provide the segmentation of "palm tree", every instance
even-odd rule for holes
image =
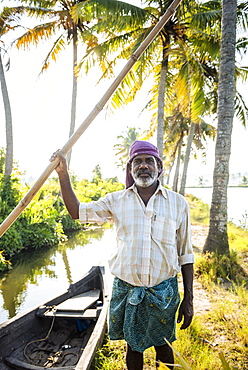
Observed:
[[[184,42],[186,26],[183,19],[179,24],[179,14],[181,15],[189,9],[189,1],[187,5],[182,6],[173,17],[164,27],[136,64],[135,68],[129,73],[115,93],[112,100],[113,107],[117,107],[128,102],[132,101],[146,78],[153,74],[156,84],[156,89],[158,92],[157,107],[157,144],[161,157],[163,156],[164,116],[164,99],[165,89],[168,85],[168,68],[169,56],[171,49],[171,45],[177,41]],[[112,68],[118,59],[122,59],[130,56],[159,20],[171,3],[171,0],[163,2],[157,2],[147,1],[148,8],[144,8],[146,15],[141,22],[135,18],[114,18],[112,22],[108,21],[108,28],[105,24],[105,31],[107,40],[88,51],[88,58],[91,58],[89,63],[93,64],[97,59],[101,66],[105,62],[104,77],[114,70]],[[106,64],[106,60],[114,51],[115,57]],[[103,22],[98,28],[99,32],[103,31]],[[196,3],[192,0],[190,0],[191,5]],[[116,56],[119,49],[120,51]]]
[[[180,188],[179,193],[182,195],[184,195],[185,191],[187,174],[188,167],[190,156],[191,149],[194,135],[196,127],[196,124],[192,122],[191,122],[188,134],[188,138],[187,143],[186,150],[184,158],[184,162],[183,171],[182,175]]]
[[[178,107],[173,112],[172,116],[166,118],[167,123],[166,126],[166,138],[164,142],[164,172],[167,177],[167,182],[169,185],[169,179],[171,171],[175,163],[175,170],[172,188],[173,191],[178,191],[178,185],[180,170],[180,166],[182,159],[183,149],[184,143],[184,139],[187,134],[188,130],[188,119],[184,117]]]
[[[204,142],[209,138],[215,139],[215,128],[211,125],[203,121],[198,124],[193,123],[188,117],[183,115],[179,104],[173,112],[172,116],[166,117],[167,123],[164,143],[165,165],[164,167],[167,175],[167,184],[169,184],[169,177],[174,164],[176,168],[172,187],[174,191],[178,191],[178,187],[180,168],[181,161],[183,164],[183,169],[180,188],[180,193],[184,195],[186,183],[187,172],[190,156],[193,152],[195,158],[199,149],[205,156],[205,146]],[[186,150],[182,149],[186,146]]]
[[[51,39],[56,36],[51,49],[44,60],[42,68],[42,72],[48,68],[51,60],[56,61],[59,53],[68,46],[71,42],[73,46],[72,77],[73,81],[71,107],[71,118],[69,136],[73,135],[75,128],[76,115],[77,79],[78,77],[76,69],[78,61],[78,47],[79,43],[84,45],[85,49],[94,47],[97,43],[97,38],[94,33],[94,24],[104,22],[108,14],[116,14],[121,10],[120,3],[115,0],[110,0],[107,2],[103,0],[95,0],[84,1],[80,3],[76,0],[71,1],[55,0],[22,0],[30,5],[34,5],[37,10],[36,14],[45,19],[45,23],[40,24],[29,30],[15,41],[18,48],[22,47],[26,48],[32,43],[37,45],[39,41],[44,40]],[[130,15],[135,16],[139,18],[139,14],[144,14],[143,10],[136,11],[138,8],[130,5],[131,11]],[[71,156],[71,151],[67,154],[68,165],[70,164]],[[77,17],[78,8],[80,11],[80,17]]]
[[[20,27],[19,20],[19,16],[25,12],[25,8],[21,6],[14,8],[4,7],[0,15],[0,81],[4,107],[5,113],[6,137],[6,151],[5,162],[4,179],[7,180],[11,176],[13,167],[13,135],[12,118],[11,107],[5,75],[3,60],[2,55],[7,55],[7,51],[3,39],[5,35],[19,27]],[[9,68],[9,58],[6,65],[8,70]]]
[[[221,42],[220,65],[220,72],[218,92],[218,117],[217,136],[215,154],[215,164],[213,178],[213,190],[210,214],[210,226],[208,235],[204,247],[204,252],[209,251],[216,251],[219,253],[229,253],[229,246],[227,230],[227,189],[229,177],[229,164],[231,144],[231,140],[234,112],[235,82],[235,53],[236,33],[237,11],[237,0],[223,0],[222,5],[222,31]]]
[[[201,122],[203,114],[210,111],[210,104],[213,113],[216,104],[213,98],[216,94],[218,62],[221,11],[220,0],[206,3],[200,6],[193,1],[182,4],[177,13],[184,16],[179,18],[176,16],[167,24],[143,55],[135,67],[119,87],[112,99],[112,106],[116,108],[125,103],[132,101],[145,79],[153,74],[154,80],[154,85],[151,91],[152,100],[147,104],[147,108],[156,109],[155,119],[151,123],[152,134],[157,126],[157,146],[164,151],[164,131],[166,124],[165,115],[172,114],[165,111],[165,107],[171,111],[175,108],[170,104],[178,93],[181,97],[182,110],[187,109],[190,118],[194,124]],[[97,59],[106,65],[106,59],[114,50],[115,54],[119,47],[121,51],[108,63],[103,76],[113,72],[112,68],[118,58],[122,58],[132,53],[159,18],[166,7],[166,3],[157,7],[144,8],[147,13],[146,23],[131,25],[129,20],[125,28],[121,22],[121,31],[117,18],[114,25],[110,24],[108,40],[90,50],[88,55],[93,59]],[[177,82],[171,83],[175,70],[179,71]],[[147,5],[154,5],[154,2],[147,1]],[[209,28],[209,19],[212,23]],[[158,60],[161,56],[162,62]]]
[[[79,40],[85,43],[90,43],[92,46],[96,41],[96,37],[90,34],[88,23],[89,23],[89,17],[83,21],[76,23],[72,20],[71,13],[72,7],[76,4],[76,0],[72,2],[58,1],[29,0],[25,1],[30,6],[34,6],[36,9],[36,13],[32,14],[41,19],[46,21],[32,28],[31,28],[21,36],[15,40],[15,45],[19,48],[29,48],[30,44],[38,45],[39,42],[43,40],[52,40],[53,42],[52,46],[43,62],[41,73],[49,67],[51,60],[56,61],[59,54],[63,50],[71,43],[73,47],[72,68],[72,77],[73,81],[71,103],[71,118],[69,136],[73,134],[75,128],[76,112],[77,82],[77,78],[74,72],[77,63],[78,43]],[[68,164],[70,164],[71,152],[68,155]]]
[[[7,85],[4,72],[4,68],[2,60],[2,48],[0,48],[0,76],[1,88],[4,106],[5,113],[6,133],[6,153],[5,162],[4,179],[7,180],[10,176],[12,172],[13,164],[13,137],[12,118],[11,109]]]
[[[213,62],[211,66],[211,75],[206,68],[206,60],[199,52],[194,54],[193,49],[194,45],[192,41],[190,47],[186,44],[177,45],[171,52],[171,56],[174,60],[174,69],[179,70],[173,77],[170,82],[170,88],[174,93],[169,92],[169,96],[174,96],[174,98],[167,99],[166,110],[168,115],[172,113],[172,117],[174,116],[174,112],[182,118],[175,121],[178,125],[180,132],[182,127],[184,127],[184,135],[187,139],[186,151],[184,157],[184,163],[180,189],[179,192],[184,195],[186,183],[188,166],[189,162],[192,145],[196,129],[201,127],[204,122],[201,117],[205,114],[206,115],[211,107],[209,97],[206,91],[211,91],[213,82],[212,79],[212,75],[216,70]],[[176,172],[178,178],[174,180],[173,186],[173,190],[177,191],[177,186],[179,175],[179,161]],[[173,132],[169,125],[168,129],[169,135]],[[164,145],[168,139],[164,137]],[[168,88],[166,94],[168,97]]]
[[[194,124],[192,121],[188,132],[187,143],[186,149],[184,157],[184,162],[181,180],[180,188],[179,193],[184,196],[185,191],[187,176],[187,172],[191,153],[193,148],[192,144],[199,150],[203,151],[203,156],[207,155],[206,154],[205,147],[203,141],[207,141],[208,137],[214,140],[216,135],[216,131],[215,127],[205,122],[201,122],[200,124]],[[197,157],[196,153],[195,151],[194,156]]]
[[[129,152],[130,148],[133,143],[133,142],[137,140],[140,134],[139,133],[139,129],[138,129],[134,127],[127,127],[127,131],[124,132],[120,135],[117,138],[117,140],[122,141],[114,145],[114,149],[116,150],[116,154],[119,158],[118,162],[116,162],[117,166],[122,168],[122,170],[125,170],[126,164],[129,156]]]
[[[200,41],[194,34],[198,28],[190,28],[187,33],[189,40],[190,47],[185,43],[180,45],[180,42],[170,53],[170,57],[179,56],[174,61],[174,68],[180,71],[175,77],[175,82],[170,81],[170,89],[167,88],[166,95],[170,96],[166,100],[166,109],[168,114],[175,109],[174,106],[180,107],[183,115],[187,114],[191,124],[188,136],[186,152],[184,158],[184,166],[181,183],[180,192],[184,196],[186,182],[188,163],[190,153],[195,129],[201,127],[202,114],[216,113],[216,93],[218,82],[218,64],[215,60],[219,47],[213,39],[211,43],[211,48],[206,47],[206,40],[208,41],[207,33],[202,41],[202,31]],[[237,115],[243,124],[246,124],[247,114],[247,108],[243,100],[238,92],[236,92],[235,103],[235,109]],[[236,77],[241,75],[247,79],[247,72],[245,69],[236,67]],[[173,183],[173,190],[177,189],[178,175]],[[172,88],[176,97],[176,101],[173,100],[171,90]],[[192,89],[198,90],[192,97]],[[215,23],[213,27],[217,31],[219,30]],[[194,20],[193,25],[197,25],[197,20]],[[156,96],[154,93],[153,98],[156,103]],[[218,11],[216,15],[218,19],[220,13]],[[150,107],[154,104],[151,100]],[[165,138],[164,146],[167,140]],[[177,164],[181,163],[177,160]],[[247,38],[245,42],[247,45]],[[165,126],[167,125],[165,120]]]
[[[181,160],[183,141],[184,135],[183,130],[180,134],[179,139],[177,142],[176,148],[175,155],[177,155],[176,161],[176,165],[174,177],[173,182],[172,190],[176,192],[178,191],[178,186],[180,167]]]

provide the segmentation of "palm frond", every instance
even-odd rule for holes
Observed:
[[[248,46],[248,38],[246,37],[242,37],[238,39],[236,43],[236,49],[239,53],[241,56],[241,57],[245,55],[246,55]]]
[[[235,99],[235,114],[237,118],[241,121],[242,125],[246,127],[247,126],[248,118],[248,108],[244,99],[240,93],[238,92],[236,92]]]
[[[57,58],[57,57],[61,51],[65,49],[66,44],[63,37],[64,37],[64,35],[60,35],[59,37],[54,43],[51,49],[43,62],[41,73],[43,72],[49,67],[51,59],[56,62]]]
[[[236,64],[235,71],[235,77],[243,82],[246,82],[248,78],[248,66],[244,66],[238,67]]]
[[[209,28],[216,25],[216,21],[219,25],[220,24],[222,12],[221,3],[219,0],[210,1],[202,3],[198,8],[196,12],[192,16],[191,20],[192,24],[192,26],[197,28],[200,29],[204,29]]]
[[[217,59],[218,60],[219,59],[220,51],[220,32],[217,30],[212,30],[209,32],[204,31],[200,30],[192,29],[187,31],[188,39],[189,37],[191,47],[193,52],[199,54],[199,52],[201,56],[209,57],[212,61]]]
[[[32,29],[30,29],[25,33],[14,41],[14,43],[18,49],[22,47],[26,49],[28,49],[29,48],[31,44],[36,45],[38,45],[39,41],[42,40],[46,40],[50,38],[56,32],[57,23],[56,21],[43,24],[37,26]]]
[[[123,20],[131,22],[138,24],[142,23],[146,20],[147,16],[146,11],[141,8],[125,2],[113,0],[91,0],[84,2],[80,2],[73,6],[71,13],[74,21],[78,22],[80,19],[84,19],[88,17],[99,19],[107,19],[111,25],[111,17],[113,22],[122,22]],[[118,15],[118,17],[115,16]]]
[[[248,8],[247,1],[242,1],[237,3],[237,33],[244,34],[247,32],[248,24]]]

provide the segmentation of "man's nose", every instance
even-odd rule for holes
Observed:
[[[141,162],[139,167],[142,168],[148,168],[148,166],[146,162],[144,161]]]

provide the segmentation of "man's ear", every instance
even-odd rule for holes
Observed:
[[[160,160],[157,160],[158,169],[159,171],[162,170],[162,164]]]

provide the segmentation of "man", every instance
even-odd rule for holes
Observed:
[[[194,258],[192,248],[188,204],[182,196],[163,187],[158,179],[163,169],[162,161],[156,147],[147,141],[135,141],[130,149],[130,156],[126,169],[126,189],[109,194],[97,201],[84,204],[80,203],[72,189],[65,158],[58,153],[60,157],[60,162],[56,169],[60,182],[62,195],[66,206],[72,218],[77,219],[84,223],[112,221],[116,224],[117,246],[109,262],[111,272],[115,276],[110,304],[109,323],[109,333],[110,339],[115,340],[125,339],[127,343],[126,361],[128,370],[143,370],[143,351],[154,345],[156,353],[156,368],[160,361],[167,364],[169,368],[173,369],[174,358],[172,350],[165,340],[171,343],[175,340],[175,317],[180,301],[178,290],[177,275],[181,269],[183,280],[184,296],[179,308],[178,323],[183,322],[180,329],[185,329],[190,325],[193,315],[193,266]]]

